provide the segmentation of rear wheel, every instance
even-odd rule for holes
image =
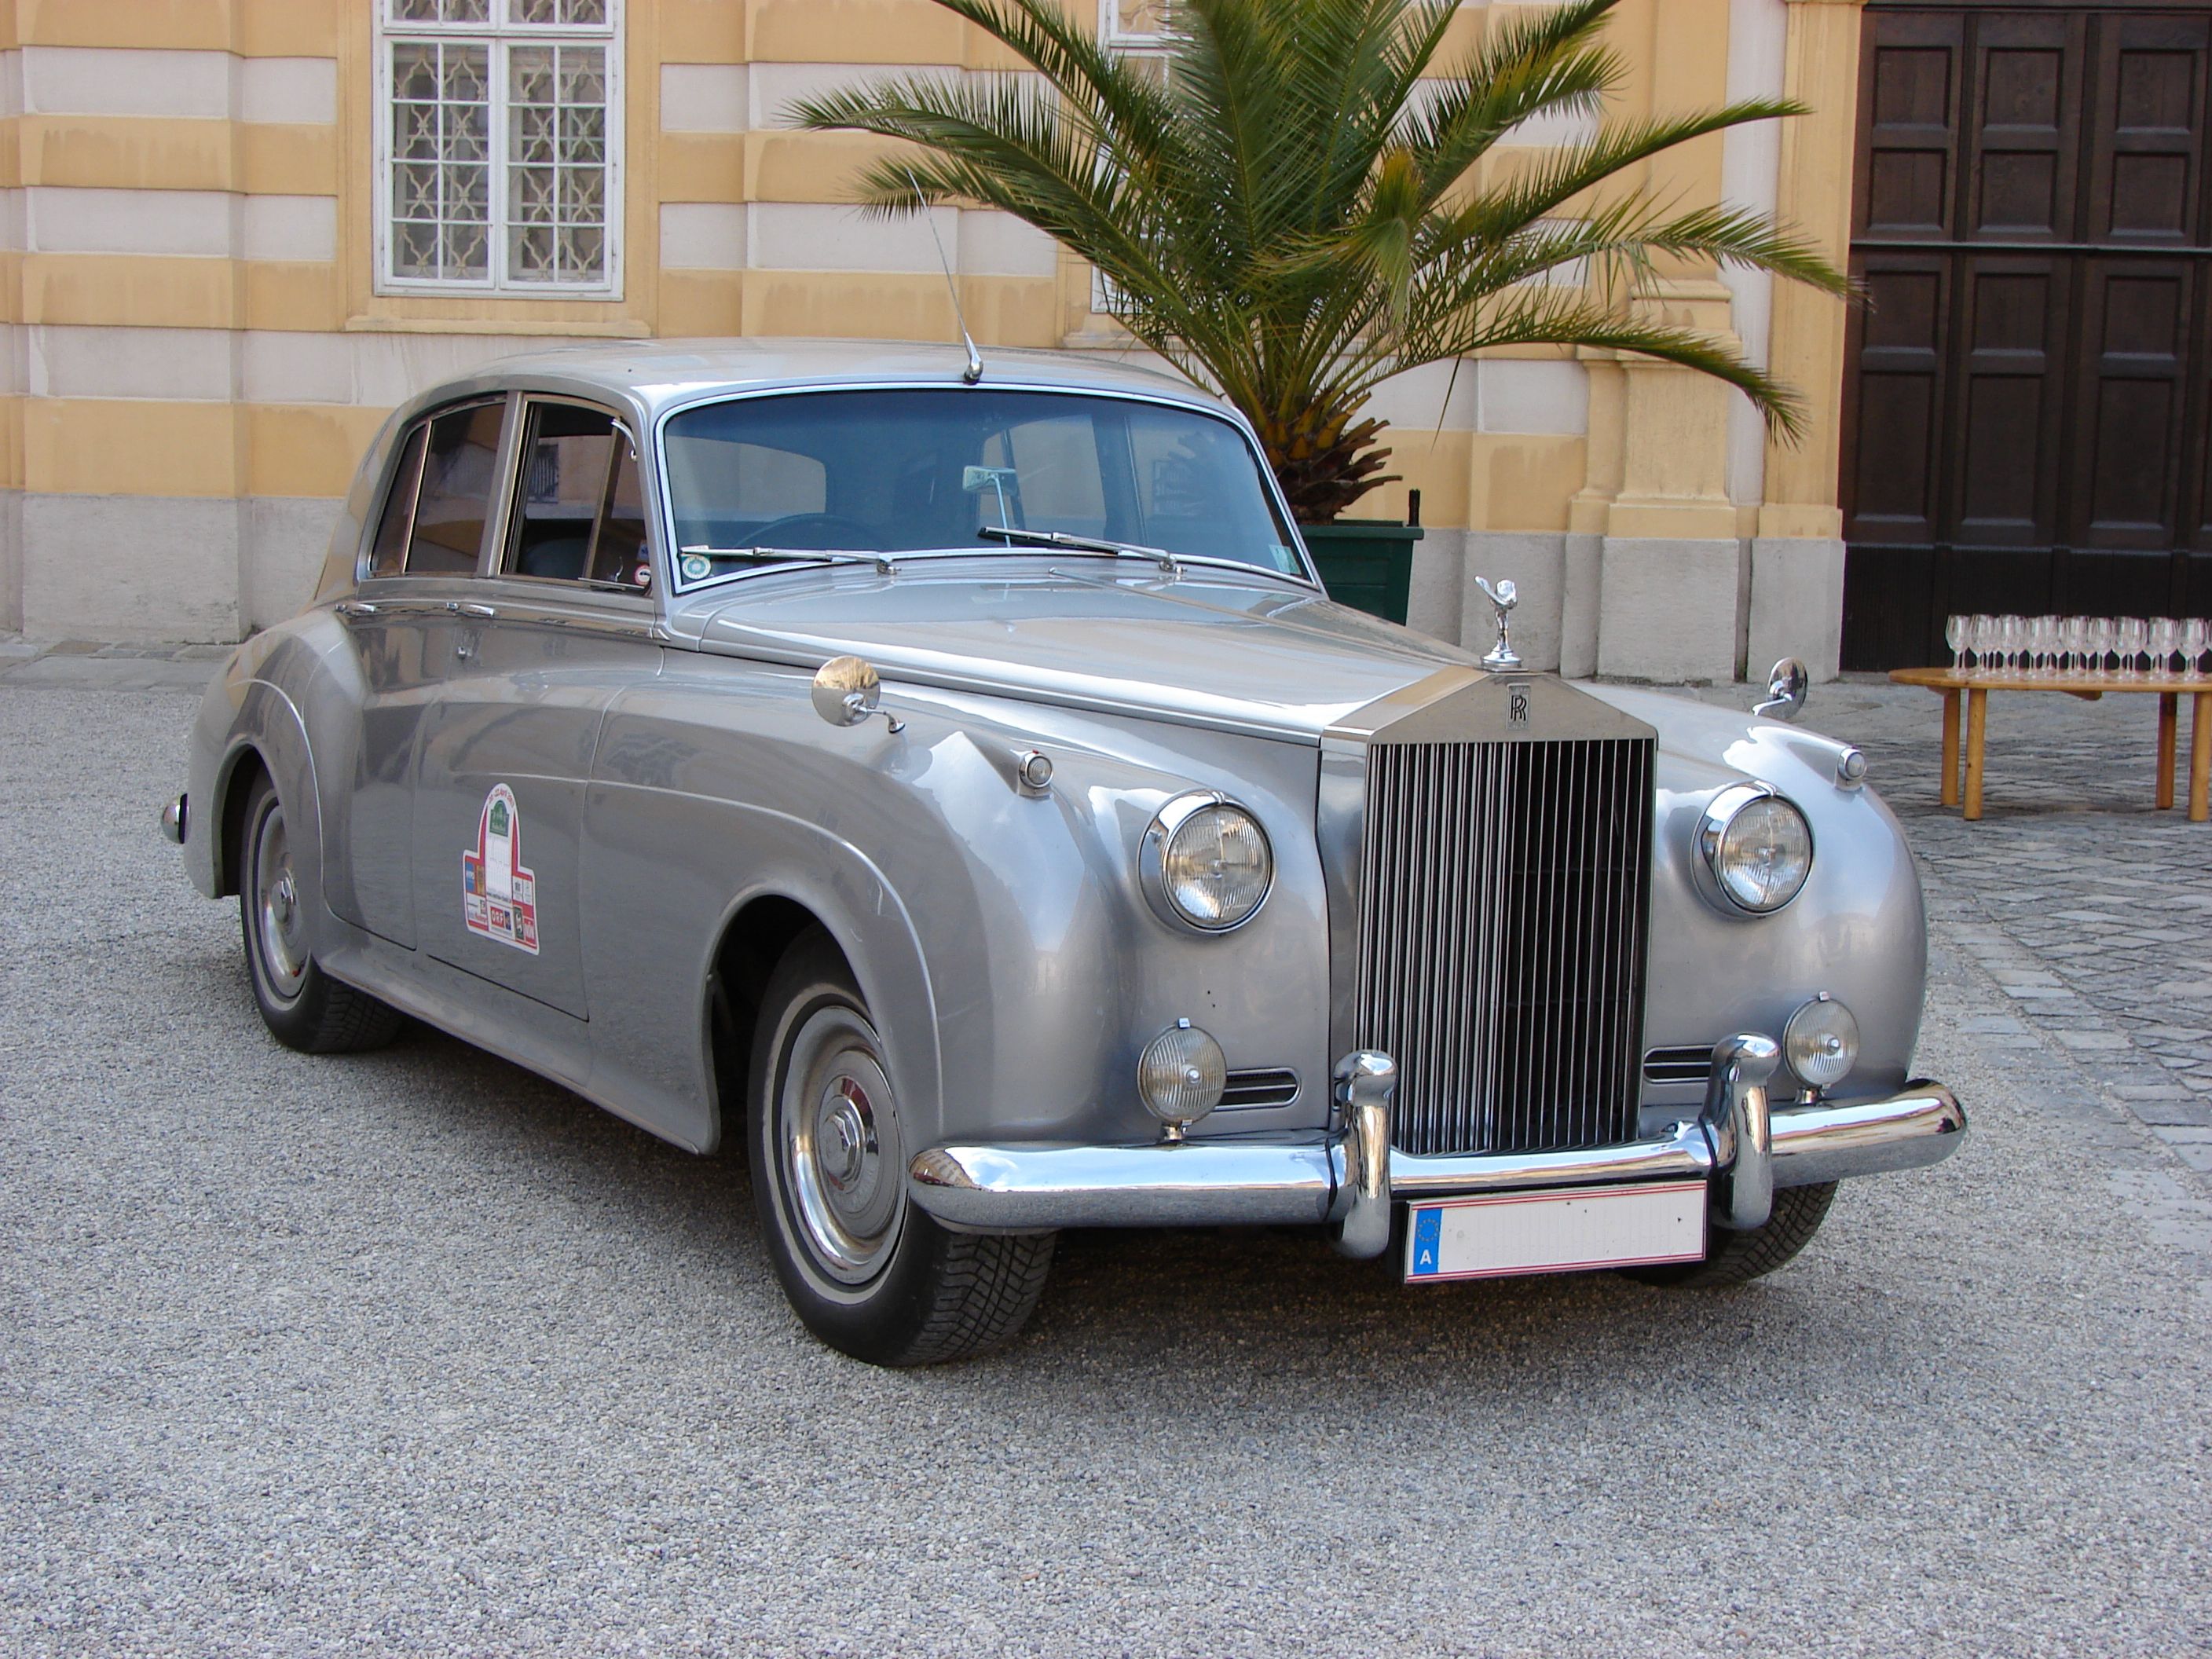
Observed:
[[[389,1042],[404,1025],[404,1017],[387,1004],[331,978],[315,962],[307,946],[307,918],[284,807],[270,781],[264,775],[254,781],[246,805],[238,884],[244,946],[257,1006],[266,1025],[280,1042],[307,1053],[333,1053],[369,1049]]]
[[[944,1230],[909,1201],[905,1188],[908,1148],[880,1038],[841,952],[818,927],[795,939],[768,983],[752,1050],[748,1142],[755,1204],[773,1264],[792,1307],[816,1336],[847,1354],[881,1365],[915,1366],[966,1358],[1006,1342],[1020,1330],[1042,1294],[1054,1245],[1054,1236],[969,1235]]]
[[[1794,1258],[1814,1236],[1830,1210],[1838,1186],[1833,1182],[1776,1189],[1770,1219],[1759,1228],[1741,1231],[1714,1229],[1705,1261],[1625,1269],[1627,1275],[1647,1284],[1684,1288],[1707,1288],[1741,1284],[1771,1273]]]

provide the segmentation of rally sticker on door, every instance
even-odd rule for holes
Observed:
[[[536,955],[539,951],[533,872],[520,863],[521,817],[513,791],[504,782],[493,787],[482,808],[475,849],[463,853],[465,923],[471,932]]]

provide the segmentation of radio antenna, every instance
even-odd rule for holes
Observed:
[[[964,384],[974,386],[981,380],[985,367],[966,325],[957,286],[930,209],[929,199],[910,167],[906,172],[932,235],[948,286],[962,342],[968,359],[961,377]]]

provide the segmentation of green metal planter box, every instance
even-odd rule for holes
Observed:
[[[1332,599],[1401,624],[1407,622],[1414,544],[1425,534],[1420,526],[1386,520],[1340,519],[1327,524],[1300,526],[1300,532]]]

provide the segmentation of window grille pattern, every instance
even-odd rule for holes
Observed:
[[[596,46],[517,46],[508,52],[509,275],[520,283],[599,283],[605,273],[607,92],[605,48]],[[550,11],[556,0],[527,0]]]
[[[383,29],[388,74],[380,278],[399,290],[417,286],[522,291],[607,291],[616,286],[619,102],[616,0],[387,0]]]
[[[483,46],[427,41],[395,43],[393,47],[391,251],[393,274],[408,278],[483,282],[489,276],[489,53]]]

